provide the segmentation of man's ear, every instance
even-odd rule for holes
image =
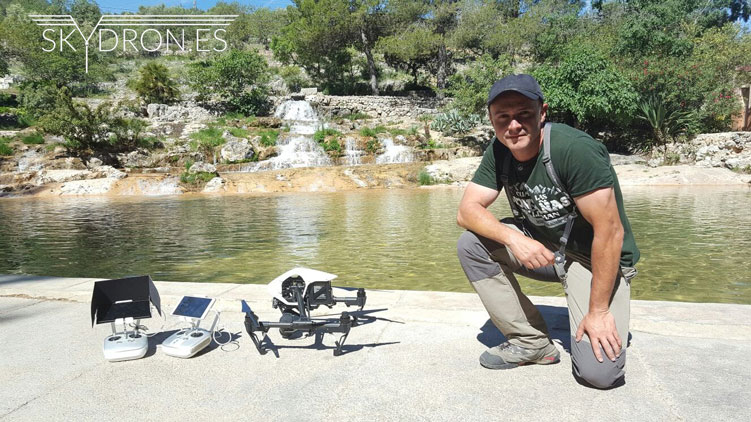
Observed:
[[[541,105],[541,123],[540,121],[541,128],[544,124],[546,119],[548,109],[548,105],[549,104],[545,103]]]

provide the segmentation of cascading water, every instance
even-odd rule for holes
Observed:
[[[357,148],[357,143],[355,139],[351,137],[347,137],[345,141],[345,149],[346,165],[353,166],[362,164],[361,157],[364,155],[364,151]]]
[[[246,167],[243,171],[253,171],[273,170],[296,167],[314,167],[332,165],[331,161],[322,148],[313,138],[315,131],[322,126],[315,111],[307,101],[289,101],[282,103],[275,112],[274,116],[280,118],[284,124],[289,125],[290,129],[289,133],[281,133],[277,141],[278,156]]]
[[[405,163],[412,162],[414,158],[410,148],[404,145],[396,145],[391,138],[386,138],[380,141],[386,151],[376,157],[376,164]]]

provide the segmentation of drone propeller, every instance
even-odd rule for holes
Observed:
[[[359,320],[359,319],[375,321],[383,321],[395,323],[404,324],[404,321],[397,321],[386,318],[368,315],[375,312],[379,312],[388,310],[388,308],[379,308],[381,309],[363,310],[349,312],[349,314]]]

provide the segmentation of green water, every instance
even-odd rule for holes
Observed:
[[[471,291],[455,255],[455,242],[461,231],[455,224],[456,210],[462,191],[454,189],[416,189],[252,196],[234,196],[195,198],[167,197],[137,200],[116,198],[0,199],[0,273],[110,278],[147,273],[157,280],[212,282],[265,283],[294,266],[306,266],[340,275],[336,284],[381,289]],[[624,189],[627,209],[642,256],[632,290],[634,298],[704,302],[751,303],[751,211],[751,190],[744,188],[659,188]],[[531,295],[562,295],[559,284],[522,280],[524,290]],[[507,205],[500,199],[492,210],[499,216],[508,216]]]

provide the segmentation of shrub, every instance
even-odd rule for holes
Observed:
[[[282,66],[278,71],[278,73],[282,78],[290,91],[293,92],[299,92],[303,86],[310,86],[310,81],[303,73],[301,68],[296,66]]]
[[[139,69],[140,77],[133,85],[134,91],[147,103],[163,103],[168,104],[173,102],[179,97],[179,92],[176,82],[170,78],[168,68],[161,64],[154,62],[150,62]]]
[[[693,119],[690,113],[666,106],[665,102],[655,94],[639,102],[639,109],[641,113],[638,117],[648,123],[652,129],[653,139],[653,146],[663,146],[663,152],[667,161],[667,143],[677,135],[684,132]]]
[[[263,57],[255,51],[246,51],[233,50],[214,59],[189,64],[188,77],[191,86],[198,92],[200,97],[207,98],[215,94],[219,95],[227,104],[231,110],[248,115],[260,115],[267,114],[270,108],[266,83],[269,77],[267,65]]]
[[[379,148],[380,148],[381,144],[377,139],[371,139],[366,142],[366,151],[371,154],[375,154]]]
[[[116,117],[112,104],[108,102],[104,102],[94,109],[85,104],[74,102],[67,88],[63,88],[58,93],[53,110],[42,117],[39,122],[41,127],[48,133],[62,136],[65,140],[64,145],[70,153],[86,160],[94,153],[103,153],[107,154],[129,151],[139,147],[151,147],[151,142],[141,136],[146,124],[143,120]]]
[[[55,108],[59,93],[59,89],[54,85],[50,83],[40,82],[23,82],[20,87],[19,103],[23,109],[32,116],[36,117],[40,117],[47,113],[51,112]]]

